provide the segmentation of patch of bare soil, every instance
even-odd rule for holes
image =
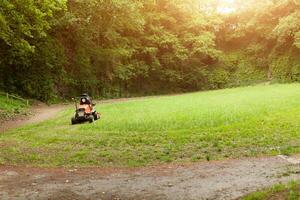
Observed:
[[[0,199],[38,199],[42,200],[47,199],[62,199],[66,200],[70,199],[102,199],[106,200],[115,199],[123,200],[136,199],[156,200],[165,199],[175,200],[224,199],[236,199],[246,194],[277,183],[285,183],[296,179],[300,179],[300,166],[291,163],[284,159],[277,157],[261,158],[223,161],[202,163],[186,165],[168,165],[134,169],[103,169],[95,168],[73,169],[49,169],[25,167],[0,166]]]

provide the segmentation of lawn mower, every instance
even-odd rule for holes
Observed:
[[[71,120],[72,125],[85,122],[87,121],[91,123],[95,121],[96,120],[100,119],[100,113],[99,113],[95,110],[94,109],[95,103],[94,105],[91,101],[91,98],[87,95],[81,95],[83,96],[79,97],[80,101],[80,103],[78,106],[76,99],[79,99],[77,98],[73,98],[73,100],[75,103],[76,110],[74,115]]]

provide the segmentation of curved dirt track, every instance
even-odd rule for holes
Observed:
[[[38,123],[51,118],[55,117],[57,113],[64,109],[68,107],[70,107],[70,105],[61,105],[63,104],[49,106],[44,104],[37,104],[39,105],[32,106],[30,109],[31,116],[21,116],[17,117],[13,120],[7,121],[0,123],[0,133],[8,130],[13,128],[17,128],[28,124]]]
[[[130,169],[112,169],[90,168],[76,169],[54,168],[36,168],[20,166],[0,166],[0,199],[6,200],[15,199],[65,200],[84,199],[123,200],[134,199],[158,200],[167,199],[173,200],[224,199],[236,199],[248,193],[280,182],[285,183],[291,180],[295,180],[300,179],[300,156],[295,156],[295,160],[278,157],[272,157],[206,162],[194,164],[178,165],[167,165],[151,167]],[[6,122],[4,126],[0,126],[0,132],[6,130],[28,124],[35,123],[54,117],[60,111],[73,105],[57,105],[51,106],[39,105],[34,107],[32,112],[36,113],[28,119],[22,119],[12,122]],[[115,100],[104,101],[101,103],[110,103],[124,101],[129,99]]]
[[[2,123],[0,123],[0,133],[8,130],[13,128],[17,128],[28,124],[38,123],[55,117],[57,113],[67,108],[69,108],[73,107],[73,104],[58,104],[49,106],[45,104],[41,103],[35,105],[30,108],[30,114],[32,115],[26,116],[19,116],[17,117],[13,120],[5,121]],[[128,98],[114,99],[99,101],[95,101],[100,104],[113,103],[121,102],[130,101],[148,98],[152,98],[150,97],[139,97],[135,98]]]

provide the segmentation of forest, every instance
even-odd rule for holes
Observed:
[[[69,98],[85,91],[97,97],[110,98],[187,92],[241,86],[265,82],[300,82],[300,0],[235,0],[229,9],[225,9],[231,1],[207,0],[1,0],[0,5],[0,90],[44,101]]]

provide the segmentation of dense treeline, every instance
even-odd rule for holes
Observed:
[[[192,91],[245,85],[269,80],[287,82],[300,80],[300,59],[299,55],[300,41],[300,2],[296,0],[246,0],[236,0],[236,11],[228,14],[220,12],[221,1],[216,0],[71,0],[2,0],[0,4],[0,89],[43,100],[48,100],[59,96],[68,97],[87,90],[95,96],[112,97]]]

